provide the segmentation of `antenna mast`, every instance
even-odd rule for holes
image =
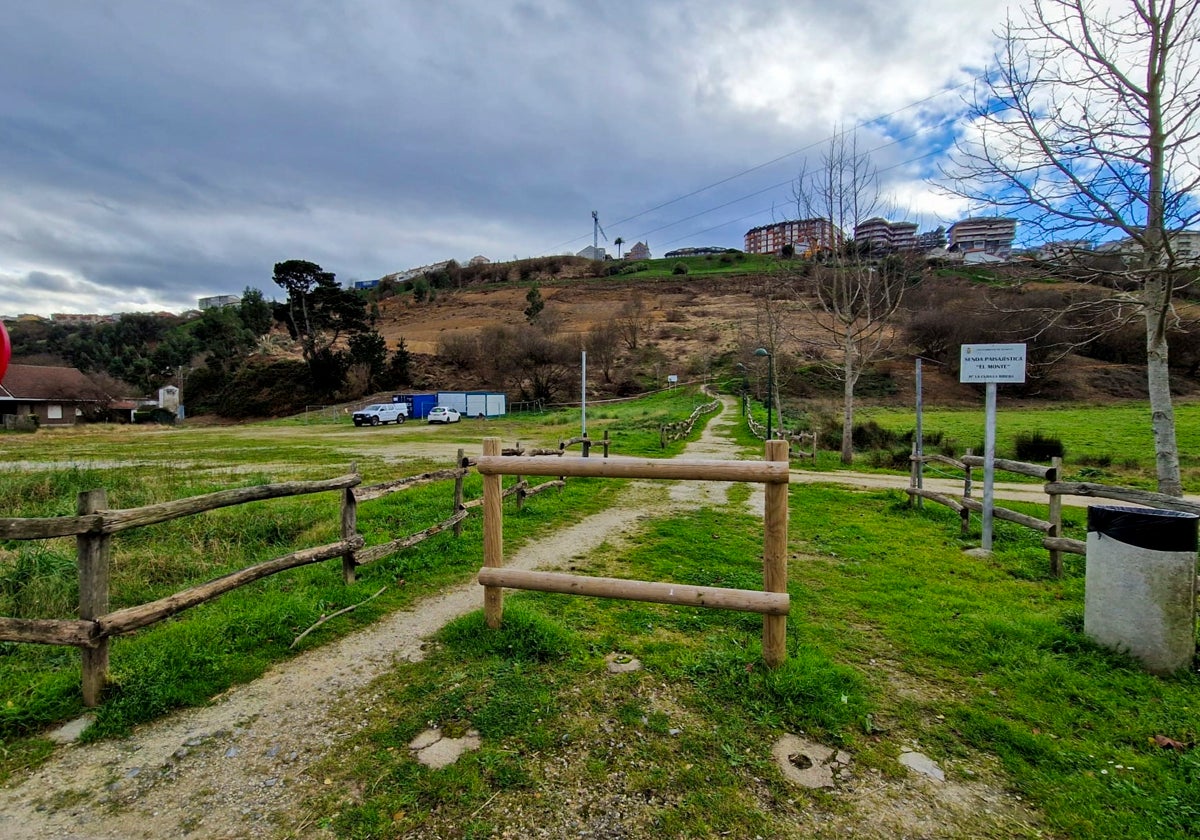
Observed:
[[[594,210],[591,213],[594,225],[593,238],[593,257],[598,258],[599,249],[598,248],[598,236],[603,235],[606,242],[609,240],[600,224],[598,218],[598,212]]]

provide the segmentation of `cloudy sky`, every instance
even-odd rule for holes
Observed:
[[[967,210],[928,186],[975,79],[990,60],[1004,9],[996,0],[736,0],[170,0],[51,0],[8,5],[0,35],[0,314],[184,310],[203,295],[238,294],[248,285],[280,298],[270,276],[277,260],[310,259],[348,283],[448,258],[501,260],[578,250],[592,243],[591,210],[597,210],[609,239],[647,240],[653,254],[691,245],[739,246],[748,227],[796,215],[790,182],[839,126],[855,126],[903,215],[927,228],[953,220]]]

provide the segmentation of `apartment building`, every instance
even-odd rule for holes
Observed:
[[[954,224],[949,229],[949,251],[963,254],[981,252],[997,257],[1006,258],[1011,255],[1017,220],[1004,217],[977,217],[965,219]]]
[[[844,236],[829,219],[812,218],[800,220],[788,220],[753,228],[744,235],[744,249],[745,253],[768,254],[777,254],[790,244],[798,256],[831,249],[841,245]]]
[[[1172,248],[1177,266],[1191,266],[1200,265],[1200,230],[1177,230],[1167,235]],[[1133,257],[1142,254],[1142,248],[1131,238],[1105,242],[1096,247],[1095,252],[1105,254],[1120,254],[1129,263]]]
[[[854,239],[856,243],[866,243],[872,251],[885,252],[911,250],[916,247],[918,224],[910,222],[892,222],[879,217],[873,217],[855,226]]]

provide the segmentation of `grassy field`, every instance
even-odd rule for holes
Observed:
[[[1068,476],[1099,482],[1130,484],[1154,489],[1154,446],[1148,406],[1144,403],[1103,406],[1006,407],[1001,400],[997,412],[997,456],[1015,458],[1014,443],[1019,433],[1039,433],[1060,439],[1064,447],[1064,465]],[[941,435],[943,443],[926,448],[960,455],[969,447],[982,454],[985,418],[982,406],[977,409],[925,408],[922,427],[926,438]],[[1176,428],[1184,486],[1188,492],[1200,492],[1200,403],[1189,402],[1176,405]],[[915,416],[912,409],[865,407],[856,413],[857,422],[873,421],[887,429],[902,433],[915,431]]]
[[[504,442],[554,446],[560,438],[578,434],[579,410],[441,427],[412,422],[401,427],[353,428],[348,418],[319,425],[298,419],[234,427],[158,428],[119,426],[93,427],[4,436],[9,462],[21,468],[0,471],[0,515],[26,517],[73,516],[78,492],[103,486],[112,508],[136,507],[229,488],[296,479],[332,478],[356,462],[367,484],[452,465],[458,447],[478,455],[484,436],[500,436]],[[304,645],[319,644],[468,576],[482,557],[481,517],[470,517],[455,552],[446,552],[447,534],[362,569],[354,587],[341,584],[340,562],[332,561],[272,577],[185,612],[180,617],[112,643],[112,682],[89,737],[105,737],[178,707],[201,703],[230,685],[257,677],[269,664],[292,655],[292,638],[323,615],[360,602],[386,584],[385,594],[306,638]],[[111,599],[113,609],[139,604],[297,549],[334,541],[339,535],[339,495],[328,493],[228,508],[129,532],[113,539]],[[0,777],[44,754],[50,745],[34,733],[80,712],[78,655],[73,649],[0,642]],[[65,618],[75,616],[78,594],[74,539],[0,543],[0,615],[23,618]],[[684,443],[659,447],[659,423],[684,419],[704,398],[681,389],[588,413],[594,438],[608,429],[615,453],[675,455]],[[360,505],[359,531],[371,546],[429,527],[452,513],[452,485],[442,482]],[[605,507],[618,485],[572,480],[561,494],[542,494],[506,523],[506,541],[511,547]],[[478,475],[467,479],[467,499],[482,494]],[[415,454],[444,448],[445,459]]]
[[[899,751],[914,745],[944,767],[953,784],[1019,801],[1018,810],[949,807],[926,814],[954,837],[1193,838],[1200,823],[1199,679],[1194,669],[1169,679],[1149,677],[1129,660],[1095,647],[1083,634],[1083,558],[1069,556],[1062,580],[1049,578],[1047,557],[1033,532],[998,521],[992,558],[965,558],[956,515],[935,505],[911,511],[897,492],[861,493],[794,485],[790,499],[789,661],[775,672],[760,666],[761,619],[757,615],[536,594],[509,595],[504,630],[485,634],[475,613],[447,626],[424,663],[402,664],[382,683],[364,729],[320,773],[337,793],[312,799],[284,832],[296,837],[318,824],[343,837],[445,836],[486,837],[536,828],[575,836],[592,817],[619,803],[628,836],[896,836],[920,831],[918,802],[909,823],[881,824],[850,797],[798,790],[785,782],[771,763],[770,746],[783,732],[801,732],[853,755],[855,785],[903,796]],[[578,410],[454,426],[353,429],[348,420],[160,430],[113,428],[5,436],[6,450],[23,468],[0,472],[0,510],[4,516],[70,515],[77,491],[104,485],[113,507],[131,507],[232,486],[336,475],[356,460],[368,483],[448,465],[457,446],[476,453],[484,435],[546,447],[578,432]],[[318,629],[301,646],[318,645],[471,574],[483,552],[477,516],[451,553],[445,535],[361,570],[359,583],[345,588],[336,561],[276,576],[113,644],[113,685],[89,738],[107,737],[176,707],[197,704],[291,655],[290,642],[319,617],[389,587],[383,596]],[[337,498],[258,503],[148,528],[115,539],[113,606],[136,603],[293,549],[336,539]],[[761,521],[746,512],[747,488],[733,487],[728,504],[645,521],[640,539],[589,555],[587,573],[718,586],[761,587]],[[39,761],[51,747],[37,732],[78,712],[78,654],[68,649],[0,643],[0,778]],[[73,542],[0,543],[0,615],[66,617],[75,603]],[[704,398],[684,390],[588,411],[592,436],[608,431],[619,454],[659,453],[658,423],[684,418]],[[506,546],[516,546],[608,504],[616,484],[574,480],[506,515]],[[361,505],[358,524],[370,544],[425,527],[450,513],[449,489],[437,485]],[[1115,442],[1125,425],[1137,436],[1136,409],[1071,409],[1071,422],[1048,426],[1058,411],[1020,413],[1037,430],[1062,429],[1068,462],[1094,428]],[[476,728],[484,746],[443,771],[416,764],[406,744],[431,722],[452,735]],[[603,658],[612,651],[638,658],[644,670],[610,676]],[[1067,511],[1067,535],[1081,538],[1083,511]],[[905,414],[873,410],[866,416],[903,428]],[[1181,411],[1181,440],[1193,441],[1196,414]],[[929,412],[961,421],[969,436],[971,412]],[[1155,735],[1181,743],[1183,751],[1158,748]],[[741,429],[737,439],[751,451],[760,447]]]
[[[791,496],[789,660],[773,673],[760,666],[760,618],[749,614],[535,594],[509,596],[504,630],[487,632],[477,612],[447,627],[426,663],[401,666],[384,684],[367,726],[342,758],[317,769],[338,792],[310,801],[295,825],[325,825],[341,837],[446,836],[520,836],[536,827],[555,836],[583,836],[608,806],[619,808],[626,837],[910,836],[921,818],[934,818],[943,837],[1191,838],[1200,817],[1200,761],[1195,753],[1160,749],[1149,740],[1159,734],[1190,744],[1200,727],[1196,674],[1157,680],[1123,658],[1096,648],[1082,634],[1082,568],[1074,562],[1063,581],[1047,578],[1045,555],[1028,532],[999,523],[998,551],[988,560],[965,559],[952,513],[909,510],[898,494],[795,487]],[[722,586],[759,587],[760,524],[736,504],[650,522],[636,547],[595,556],[588,573]],[[897,815],[896,805],[860,811],[853,798],[789,787],[770,760],[771,744],[784,732],[798,732],[851,752],[861,786],[889,790],[904,772],[895,761],[902,748],[915,744],[945,768],[952,783],[1003,792],[1024,810],[965,807]],[[405,746],[431,723],[454,735],[475,728],[484,746],[443,771],[421,767]],[[637,658],[644,670],[609,675],[603,658],[613,651]]]

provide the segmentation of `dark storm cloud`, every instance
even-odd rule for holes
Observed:
[[[79,281],[73,307],[68,293],[5,295],[3,312],[22,300],[29,311],[107,310],[145,300],[153,308],[186,309],[201,295],[269,287],[271,265],[282,258],[311,258],[343,277],[370,277],[439,259],[486,255],[501,259],[590,244],[590,210],[612,223],[827,135],[835,118],[859,119],[848,103],[882,113],[958,80],[965,10],[947,0],[916,14],[879,1],[844,7],[824,3],[558,2],[154,3],[14,4],[0,37],[0,277],[29,279],[39,272]],[[608,231],[628,239],[795,174],[794,160]],[[662,243],[772,204],[761,196],[654,235]],[[701,238],[735,246],[748,223],[740,220]],[[958,29],[942,57],[930,28]],[[905,45],[887,41],[905,31]]]

